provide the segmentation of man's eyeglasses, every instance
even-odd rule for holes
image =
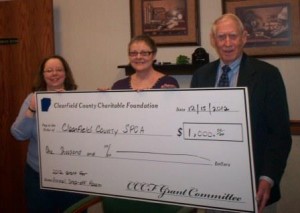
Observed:
[[[48,68],[43,71],[46,73],[50,73],[48,74],[55,72],[53,71],[59,72],[59,73],[64,71],[64,68]]]
[[[131,51],[128,53],[130,57],[135,57],[139,55],[144,57],[149,56],[154,52],[152,51],[143,51],[139,52],[135,51]]]

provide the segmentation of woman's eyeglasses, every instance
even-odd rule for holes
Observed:
[[[50,73],[48,74],[55,72],[53,71],[59,72],[59,73],[64,71],[64,68],[48,68],[43,71],[46,73]]]
[[[130,57],[135,57],[139,55],[144,57],[149,56],[154,52],[152,51],[143,51],[139,52],[135,51],[131,51],[128,53]]]

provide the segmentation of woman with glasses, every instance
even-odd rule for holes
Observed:
[[[11,127],[11,133],[17,140],[22,141],[30,140],[29,141],[25,171],[25,192],[27,201],[28,211],[30,213],[37,212],[35,213],[41,212],[45,213],[62,212],[71,205],[86,196],[83,195],[49,190],[40,189],[39,168],[38,143],[37,140],[36,111],[36,102],[34,93],[37,91],[53,91],[76,90],[77,86],[73,78],[72,72],[68,64],[64,58],[58,55],[54,55],[43,60],[39,69],[36,80],[31,93],[27,96],[22,105],[17,118]]]
[[[140,35],[135,37],[129,42],[128,47],[128,55],[130,64],[135,71],[135,73],[128,77],[118,81],[113,84],[112,89],[127,89],[140,90],[147,89],[170,88],[178,88],[179,85],[176,79],[170,76],[165,75],[162,73],[154,69],[153,64],[155,60],[157,49],[156,45],[153,39],[146,35]]]
[[[154,69],[153,65],[157,51],[156,43],[148,36],[144,35],[140,35],[133,38],[128,45],[128,53],[130,64],[136,72],[128,77],[118,81],[113,84],[112,89],[126,89],[141,90],[148,89],[171,88],[178,88],[179,85],[176,79],[170,76],[165,75]],[[113,198],[103,197],[102,199],[103,209],[105,213],[122,213],[126,212],[135,213],[157,213],[155,212],[164,213],[174,213],[178,211],[181,207],[176,206],[153,203]]]

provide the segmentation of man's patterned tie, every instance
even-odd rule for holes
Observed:
[[[218,87],[229,87],[230,84],[229,83],[228,72],[231,71],[230,67],[228,65],[224,65],[222,68],[223,71],[218,83]]]

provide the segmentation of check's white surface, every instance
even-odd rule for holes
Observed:
[[[173,203],[173,204],[251,212],[255,212],[255,184],[254,180],[247,95],[247,88],[232,88],[226,90],[218,89],[155,90],[138,92],[130,91],[117,91],[95,92],[37,93],[40,163],[42,188],[58,190],[64,190],[108,196],[118,196],[131,199],[141,199],[153,202]]]

